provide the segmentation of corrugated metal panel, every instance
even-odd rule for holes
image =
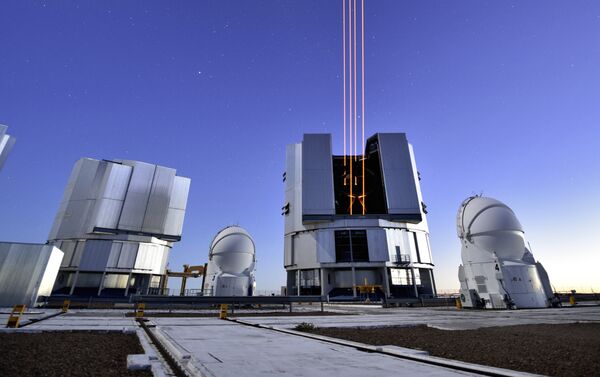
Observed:
[[[124,203],[118,226],[119,229],[141,232],[151,188],[156,166],[150,164],[139,162],[127,162],[133,164],[134,167],[130,182],[129,187]]]
[[[80,270],[85,271],[104,271],[106,267],[109,256],[111,252],[112,241],[108,240],[88,240],[85,244],[85,249],[79,267]]]
[[[162,255],[161,263],[159,269],[153,273],[157,274],[164,274],[167,267],[168,259],[170,252],[171,248],[166,246],[161,246],[162,251],[161,255]]]
[[[415,176],[411,159],[408,142],[404,133],[382,133],[378,135],[379,149],[382,171],[389,214],[396,218],[417,221],[421,221],[421,206],[417,192]]]
[[[119,218],[127,192],[130,178],[133,168],[129,166],[106,162],[107,168],[99,190],[98,200],[96,201],[93,218],[91,222],[91,231],[95,227],[111,229],[117,229]]]
[[[415,232],[417,237],[417,241],[419,252],[421,263],[432,263],[431,258],[430,248],[427,234],[423,232]]]
[[[389,253],[387,241],[386,232],[384,229],[367,229],[367,237],[369,257],[369,261],[373,262],[382,261],[389,261]]]
[[[158,274],[161,273],[161,268],[163,257],[163,248],[162,246],[144,243],[140,244],[135,263],[135,269],[137,269]]]
[[[89,223],[88,215],[95,204],[95,200],[86,199],[86,200],[69,201],[65,211],[62,216],[58,230],[55,239],[78,238],[84,238],[87,234],[88,228],[87,224]]]
[[[163,234],[171,236],[181,237],[183,225],[185,214],[185,210],[170,208],[167,213],[164,230]]]
[[[402,236],[403,242],[402,253],[410,254],[411,262],[415,263],[418,262],[416,246],[414,232],[402,230]]]
[[[61,267],[68,267],[71,263],[71,261],[73,258],[74,253],[77,242],[69,240],[66,240],[61,243],[60,249],[64,252],[64,256],[62,259]]]
[[[34,306],[43,280],[46,282],[51,278],[55,280],[62,253],[58,249],[50,245],[6,243],[0,243],[0,283],[0,306],[11,306],[17,304],[24,304],[30,307]],[[48,261],[52,252],[57,253],[53,260],[52,267],[53,271],[50,270],[49,277],[44,279],[48,265]],[[55,275],[52,277],[52,271]]]
[[[319,230],[316,234],[316,240],[317,254],[318,262],[323,263],[336,262],[335,248],[334,230]]]
[[[0,266],[2,266],[4,262],[5,259],[7,258],[8,254],[11,244],[7,243],[0,243]]]
[[[164,223],[163,234],[172,236],[181,237],[182,231],[187,203],[188,194],[191,181],[189,178],[175,176],[174,181],[170,195],[170,201],[169,206]]]
[[[162,234],[165,226],[165,221],[171,198],[170,199],[175,177],[176,170],[160,166],[156,166],[155,173],[149,198],[143,223],[142,231],[147,233]]]
[[[100,161],[86,158],[78,160],[77,164],[79,168],[75,168],[72,174],[74,179],[73,186],[70,197],[66,200],[73,201],[91,199],[95,199],[99,188],[93,186],[99,183],[106,167],[103,164],[101,168]]]
[[[72,258],[69,266],[72,267],[78,267],[80,263],[84,251],[85,245],[85,241],[78,241]]]
[[[15,143],[16,139],[13,137],[7,134],[0,134],[0,168],[1,170],[8,157],[8,155],[12,149]],[[3,126],[0,125],[0,127],[5,127]]]
[[[117,267],[123,244],[122,242],[113,242],[112,245],[110,255],[107,262],[107,268],[115,268]]]
[[[79,160],[75,165],[68,183],[57,215],[50,233],[49,240],[72,238],[80,238],[85,237],[89,230],[90,212],[91,208],[95,205],[95,200],[98,194],[98,188],[103,177],[106,166],[95,160],[85,158]]]
[[[64,256],[63,252],[59,249],[53,246],[45,269],[42,276],[38,291],[38,296],[50,296],[56,280],[62,260]]]
[[[117,264],[117,268],[121,268],[132,269],[134,265],[136,259],[138,248],[138,244],[136,243],[125,242],[122,247],[118,262]]]
[[[181,209],[184,210],[186,209],[189,191],[191,180],[185,177],[175,176],[174,179],[170,195],[170,199],[169,208]]]
[[[333,172],[331,146],[331,134],[305,134],[302,143],[302,208],[303,220],[311,220],[328,219],[335,215]]]

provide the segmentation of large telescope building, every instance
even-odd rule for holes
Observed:
[[[286,150],[285,195],[284,265],[287,271],[287,290],[290,295],[328,295],[333,299],[353,299],[366,290],[382,298],[415,298],[433,296],[436,292],[425,207],[422,198],[417,170],[412,149],[404,133],[377,133],[367,140],[364,156],[332,156],[331,134],[305,134],[301,143],[288,145]],[[349,174],[351,165],[356,173],[353,178]],[[351,184],[355,191],[350,191]]]
[[[110,161],[82,158],[75,164],[49,237],[49,243],[65,252],[54,288],[54,293],[82,295],[126,295],[134,293],[147,293],[150,288],[159,287],[165,272],[168,255],[173,243],[181,239],[182,230],[190,182],[189,178],[177,176],[175,169],[137,161],[123,160]]]

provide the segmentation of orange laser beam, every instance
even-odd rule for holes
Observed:
[[[365,140],[365,101],[364,97],[365,93],[365,58],[364,45],[365,47],[364,38],[364,0],[362,0],[361,3],[361,112],[362,134],[362,148],[366,149]],[[366,197],[365,190],[365,156],[363,155],[362,162],[362,214],[365,215],[366,213],[366,205],[365,201]],[[362,152],[366,155],[366,150]]]
[[[346,165],[346,126],[347,128],[346,113],[346,21],[345,12],[346,14],[345,6],[346,0],[342,0],[343,4],[343,103],[343,112],[344,110],[343,119],[343,135],[344,139],[343,143],[344,145],[344,168]]]

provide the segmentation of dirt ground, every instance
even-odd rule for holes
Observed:
[[[126,363],[127,355],[144,353],[138,339],[137,335],[118,332],[99,332],[79,331],[75,332],[12,333],[0,333],[0,376],[101,376],[115,376],[148,377],[152,376],[151,371],[128,371]]]
[[[322,335],[375,345],[394,345],[427,351],[433,356],[522,371],[553,376],[600,376],[600,323],[578,323],[555,325],[528,325],[484,328],[475,330],[448,331],[429,328],[425,326],[409,327],[386,327],[370,329],[342,328],[318,328],[310,332]]]

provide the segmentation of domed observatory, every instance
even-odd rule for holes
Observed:
[[[531,252],[526,246],[523,228],[514,213],[506,204],[492,198],[473,196],[465,200],[461,205],[457,215],[457,232],[462,246],[461,255],[463,264],[459,266],[460,295],[463,306],[468,307],[493,308],[541,308],[550,306],[553,294],[547,273],[541,264],[535,260]]]
[[[255,267],[255,248],[254,241],[246,230],[238,226],[229,226],[218,232],[211,244],[209,252],[209,259],[204,286],[205,295],[220,296],[252,296],[255,288],[255,279],[254,275]]]

